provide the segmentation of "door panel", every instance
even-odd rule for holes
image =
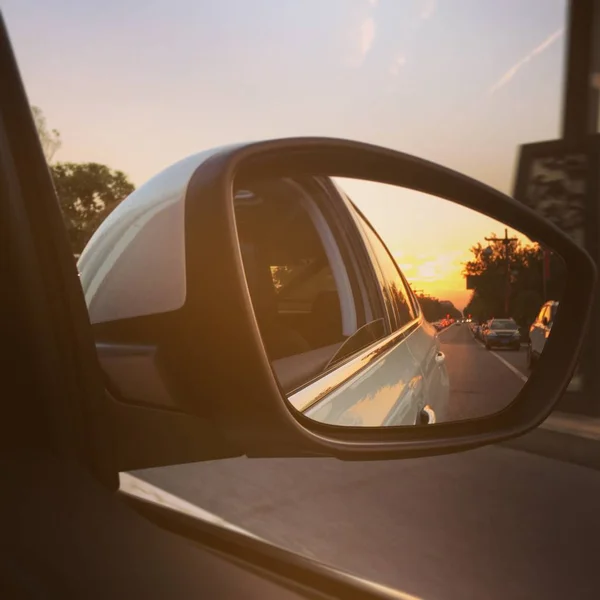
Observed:
[[[308,409],[305,414],[312,419],[334,425],[377,426],[386,425],[414,425],[423,406],[422,373],[421,368],[412,353],[406,339],[402,339],[397,345],[354,378],[347,382],[313,407]]]
[[[435,328],[430,324],[424,321],[408,338],[407,342],[415,361],[420,365],[423,378],[423,393],[428,405],[434,412],[436,422],[442,422],[446,420],[447,409],[449,400],[449,382],[443,353],[437,337]]]

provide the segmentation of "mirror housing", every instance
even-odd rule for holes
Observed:
[[[210,431],[213,446],[205,449],[207,457],[242,454],[259,457],[306,456],[331,456],[346,460],[377,460],[442,454],[486,445],[523,434],[544,420],[565,390],[574,371],[591,309],[597,271],[590,256],[559,230],[526,207],[494,189],[461,174],[413,156],[368,144],[328,138],[293,138],[230,146],[184,159],[138,190],[115,210],[95,234],[78,262],[92,322],[102,349],[101,360],[121,402],[146,405],[154,410],[171,411],[202,423]],[[366,180],[400,186],[444,198],[499,220],[559,252],[569,272],[565,295],[542,360],[514,402],[500,413],[472,420],[419,427],[339,427],[318,423],[291,409],[273,373],[263,345],[244,272],[234,213],[234,187],[244,189],[244,182],[257,178],[292,177],[317,174]],[[144,369],[135,386],[126,383],[132,374],[108,366],[113,357],[131,353],[144,357]],[[201,451],[189,460],[203,460]],[[105,258],[112,252],[112,263]]]

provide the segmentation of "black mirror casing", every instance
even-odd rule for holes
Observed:
[[[357,142],[324,138],[293,138],[230,146],[207,153],[196,164],[190,162],[181,194],[185,194],[181,252],[185,254],[185,302],[171,312],[130,319],[117,323],[94,324],[98,340],[157,345],[156,361],[170,398],[163,407],[120,402],[116,414],[122,470],[245,454],[249,456],[332,456],[346,460],[386,459],[441,454],[480,446],[523,434],[543,421],[565,390],[574,371],[591,309],[596,272],[592,258],[560,231],[520,203],[479,182],[428,161],[391,150]],[[472,420],[413,427],[335,427],[310,420],[290,407],[275,378],[260,335],[244,273],[234,211],[234,189],[261,178],[300,177],[306,175],[363,179],[412,189],[446,199],[500,221],[560,253],[568,272],[566,291],[542,359],[514,402],[500,413]],[[151,274],[155,264],[137,249],[138,271]],[[118,226],[118,216],[94,237],[101,238]],[[81,275],[85,290],[88,279],[84,268]]]
[[[419,158],[365,144],[334,139],[308,138],[261,142],[227,150],[212,157],[195,172],[188,187],[186,202],[186,250],[189,272],[195,273],[197,286],[188,280],[188,298],[209,325],[207,347],[214,348],[224,341],[219,351],[197,357],[203,361],[210,360],[210,371],[221,374],[213,379],[212,402],[215,416],[226,435],[248,455],[266,456],[299,455],[331,455],[346,459],[376,459],[433,454],[469,448],[519,435],[538,425],[549,413],[564,391],[574,370],[591,305],[596,275],[592,259],[563,233],[514,200],[474,180]],[[249,178],[301,176],[306,174],[335,176],[369,180],[410,188],[450,200],[501,221],[552,248],[562,256],[569,274],[560,313],[539,368],[531,377],[515,401],[505,410],[495,415],[466,422],[439,424],[434,428],[341,428],[320,424],[291,412],[273,374],[261,340],[245,280],[236,230],[233,203],[234,180],[241,188]],[[220,294],[207,294],[203,281],[220,281]],[[228,312],[221,310],[224,296],[228,299]],[[235,365],[235,374],[227,367]]]

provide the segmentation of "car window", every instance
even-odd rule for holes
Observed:
[[[372,227],[358,211],[354,211],[357,222],[372,257],[373,263],[378,266],[384,297],[389,314],[395,329],[401,328],[416,318],[417,308],[395,261],[382,241]]]
[[[339,361],[369,345],[384,335],[383,327],[367,327],[370,323],[363,306],[356,296],[358,273],[345,259],[338,242],[322,211],[314,187],[291,180],[274,180],[255,184],[250,202],[247,189],[244,197],[237,195],[235,212],[243,263],[256,317],[267,353],[282,387],[289,393],[319,376]]]

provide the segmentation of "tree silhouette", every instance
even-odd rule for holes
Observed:
[[[40,108],[36,106],[31,106],[31,109],[42,148],[47,162],[50,164],[54,156],[62,145],[62,141],[59,131],[56,129],[48,129],[47,122],[45,116]]]
[[[126,196],[133,192],[135,188],[123,172],[111,169],[104,165],[96,163],[57,163],[50,166],[52,176],[69,237],[74,254],[80,254],[92,235],[102,222]]]
[[[123,172],[97,163],[52,163],[53,157],[62,144],[60,133],[55,129],[49,129],[43,111],[36,105],[31,108],[39,138],[51,173],[74,255],[80,254],[92,235],[101,223],[125,197],[134,191],[135,187]]]
[[[448,314],[452,319],[458,319],[462,318],[462,313],[456,308],[452,302],[427,295],[417,294],[418,301],[423,311],[425,318],[428,322],[435,322],[445,318]]]
[[[503,242],[494,242],[485,247],[479,243],[470,248],[473,259],[464,264],[463,275],[474,276],[475,286],[471,298],[465,309],[465,313],[471,314],[479,322],[498,316],[509,316],[515,319],[520,326],[528,328],[535,318],[544,301],[550,299],[560,300],[565,285],[566,275],[564,264],[561,258],[554,254],[550,254],[549,276],[544,284],[544,249],[535,243],[526,245],[517,240],[508,244],[508,259]],[[504,304],[509,284],[509,314],[505,315]],[[496,237],[493,233],[490,238]]]

